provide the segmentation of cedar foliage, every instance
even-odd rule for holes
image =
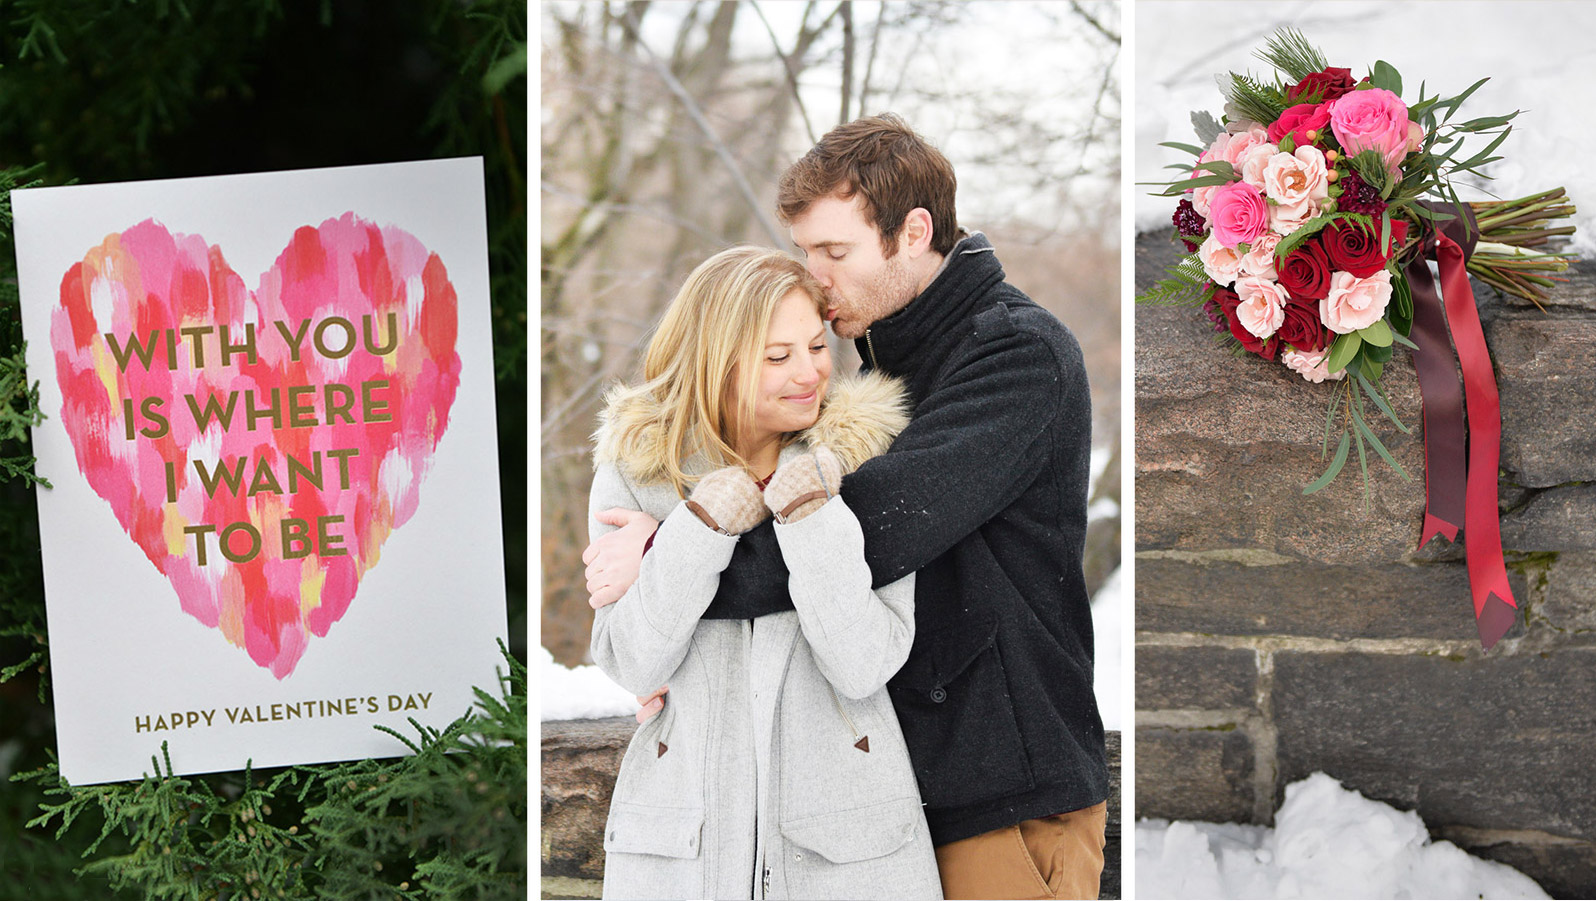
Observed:
[[[522,898],[527,894],[525,649],[526,577],[526,6],[517,0],[439,0],[393,5],[366,0],[289,5],[273,0],[201,3],[190,0],[0,0],[0,697],[0,845],[0,898]],[[44,597],[28,428],[50,413],[37,408],[37,373],[25,373],[9,197],[12,188],[372,163],[464,155],[484,156],[511,647],[503,686],[478,687],[479,708],[445,730],[400,736],[418,752],[409,758],[176,778],[158,759],[142,782],[73,788],[55,774]]]

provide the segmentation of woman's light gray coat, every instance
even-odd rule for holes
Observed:
[[[670,685],[665,709],[639,728],[623,758],[603,842],[606,851],[604,898],[941,898],[937,869],[910,761],[884,684],[904,662],[913,638],[913,576],[873,591],[858,521],[839,497],[797,523],[776,526],[796,609],[751,620],[699,620],[713,598],[737,537],[722,535],[706,527],[660,477],[658,410],[635,393],[609,405],[599,435],[589,526],[595,538],[612,528],[591,520],[591,514],[613,507],[637,508],[663,521],[636,584],[617,602],[596,613],[591,649],[595,662],[621,685],[637,695]],[[838,452],[847,469],[884,450],[906,421],[897,385],[878,378],[833,386],[818,423],[781,455],[783,461],[823,442]]]

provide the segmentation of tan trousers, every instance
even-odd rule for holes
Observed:
[[[935,848],[945,899],[1098,899],[1101,872],[1103,868],[1106,826],[1106,802],[1081,810],[1022,822]]]

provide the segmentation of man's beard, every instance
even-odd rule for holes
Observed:
[[[856,339],[864,336],[870,325],[906,307],[918,294],[917,286],[901,257],[896,255],[887,259],[884,267],[869,283],[861,288],[859,296],[850,298],[848,304],[838,303],[835,295],[828,292],[828,303],[839,307],[839,315],[832,323],[834,333],[841,339]]]

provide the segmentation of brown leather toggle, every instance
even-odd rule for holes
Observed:
[[[657,757],[663,756],[668,751],[668,746],[663,742],[658,742]]]
[[[685,506],[708,527],[719,534],[728,535],[731,534],[721,527],[706,509],[697,502],[690,499],[685,502]]]
[[[868,738],[867,734],[853,745],[867,754],[870,751]]]
[[[777,514],[777,518],[784,523],[798,508],[811,501],[819,499],[829,499],[831,495],[823,489],[806,493],[796,498]]]

